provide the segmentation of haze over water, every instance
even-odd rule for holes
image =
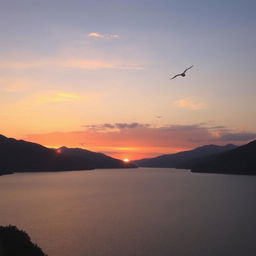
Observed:
[[[105,170],[53,173],[17,174],[0,177],[0,200],[1,204],[0,219],[0,225],[12,224],[27,231],[33,240],[50,256],[121,256],[139,255],[144,256],[169,255],[182,256],[221,256],[227,255],[238,256],[242,255],[254,256],[256,252],[255,237],[255,224],[256,208],[255,204],[256,184],[256,177],[246,176],[206,174],[193,174],[188,171],[169,169],[141,168],[122,170]]]

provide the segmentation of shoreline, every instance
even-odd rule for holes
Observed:
[[[16,173],[14,172],[10,172],[12,171],[8,172],[9,171],[5,172],[0,172],[0,176],[9,175]]]
[[[49,173],[64,172],[81,171],[94,171],[96,169],[103,169],[101,170],[108,169],[126,169],[133,168],[131,169],[138,168],[137,166],[127,166],[125,167],[112,167],[100,168],[76,169],[72,169],[54,170],[37,170],[29,171],[31,170],[15,171],[0,171],[0,177],[6,175],[8,175],[20,173]]]

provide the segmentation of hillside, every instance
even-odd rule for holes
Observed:
[[[0,174],[7,174],[13,172],[59,171],[76,170],[85,170],[97,168],[116,168],[129,167],[120,160],[114,159],[105,155],[89,151],[83,150],[84,154],[75,154],[73,151],[62,147],[63,153],[57,150],[48,148],[38,144],[16,139],[8,138],[0,134]]]
[[[19,255],[34,256],[47,256],[37,244],[34,244],[29,236],[25,231],[21,230],[20,230],[15,226],[0,226],[0,255],[3,256],[15,256]]]
[[[162,155],[154,158],[143,159],[134,161],[133,163],[141,167],[147,167],[176,168],[180,168],[191,169],[192,167],[199,159],[230,150],[236,148],[237,146],[230,144],[224,146],[210,145],[202,146],[189,151],[179,152],[180,153]]]
[[[227,152],[216,155],[216,156],[205,159],[198,163],[192,168],[192,172],[205,172],[235,174],[256,174],[256,139],[254,141]]]
[[[131,167],[135,167],[130,164],[124,163],[123,161],[113,158],[102,153],[98,153],[83,149],[79,148],[72,148],[62,147],[58,149],[61,151],[64,156],[71,157],[75,157],[81,159],[86,162],[91,163],[89,164],[95,167],[93,168],[116,168]]]

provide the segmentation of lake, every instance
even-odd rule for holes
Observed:
[[[191,173],[185,170],[146,168],[120,169],[50,173],[22,173],[0,177],[0,225],[6,225],[11,224],[25,230],[36,243],[50,256],[194,256],[256,256],[256,250],[255,236],[256,230],[256,176],[248,176]]]

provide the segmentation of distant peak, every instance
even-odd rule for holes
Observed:
[[[0,139],[9,139],[3,135],[0,134]]]
[[[63,150],[68,149],[70,149],[68,147],[64,146],[63,146],[58,149],[63,149],[61,150],[65,149]]]
[[[225,147],[239,147],[237,145],[229,143],[230,144],[226,144]]]

